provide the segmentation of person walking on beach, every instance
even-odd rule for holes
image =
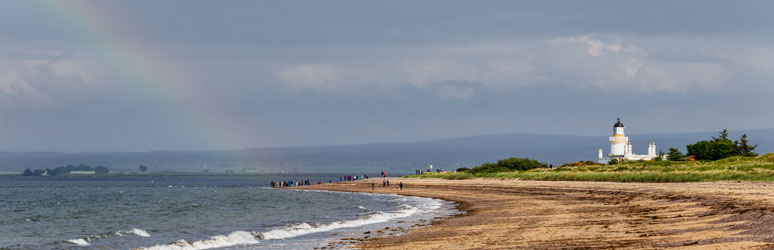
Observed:
[[[370,183],[373,184],[371,186],[373,191],[375,188],[375,184],[374,183]]]
[[[386,187],[386,179],[383,179],[383,187]]]
[[[399,184],[400,190],[404,189],[403,188],[403,184],[401,181]]]

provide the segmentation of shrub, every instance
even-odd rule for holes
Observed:
[[[465,172],[470,170],[470,169],[466,167],[462,167],[455,170],[458,172]]]
[[[690,155],[695,155],[697,159],[702,160],[717,160],[725,158],[736,155],[736,150],[735,146],[732,141],[726,140],[716,140],[712,141],[700,141],[695,144],[687,145],[688,153]]]
[[[485,163],[468,171],[471,173],[493,173],[511,171],[521,171],[533,169],[538,168],[547,168],[548,166],[535,160],[533,160],[526,158],[517,158],[513,157],[507,159],[499,160],[495,163]]]

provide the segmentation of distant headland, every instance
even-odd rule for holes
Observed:
[[[63,166],[52,169],[34,169],[34,170],[27,168],[22,172],[21,176],[43,176],[72,175],[107,175],[110,171],[107,167],[101,166],[92,167],[90,166],[81,164],[77,166],[71,165]]]

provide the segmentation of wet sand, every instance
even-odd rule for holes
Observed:
[[[448,218],[436,222],[430,227],[411,229],[403,235],[365,240],[354,247],[367,249],[534,249],[625,248],[764,249],[774,248],[774,183],[760,182],[646,183],[566,182],[479,179],[467,180],[415,179],[390,178],[391,187],[382,188],[382,178],[370,180],[298,187],[304,189],[313,189],[337,191],[389,193],[444,199],[457,202],[461,210],[467,211],[467,215]],[[397,189],[399,181],[405,184],[404,190]],[[376,183],[376,191],[371,191],[371,183]]]

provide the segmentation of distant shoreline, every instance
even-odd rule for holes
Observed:
[[[362,181],[298,187],[300,189],[312,189],[336,191],[390,193],[434,198],[459,202],[459,209],[467,211],[468,215],[443,219],[428,227],[410,230],[404,235],[362,241],[357,247],[387,249],[428,249],[535,248],[650,248],[692,246],[715,248],[745,248],[763,246],[770,247],[774,234],[770,229],[774,223],[774,183],[762,182],[641,183],[583,182],[558,181],[533,181],[482,179],[457,180],[390,178],[391,188],[382,188],[381,177]],[[400,181],[405,184],[404,190],[399,190],[397,185]],[[375,183],[376,189],[371,192],[371,183]]]

